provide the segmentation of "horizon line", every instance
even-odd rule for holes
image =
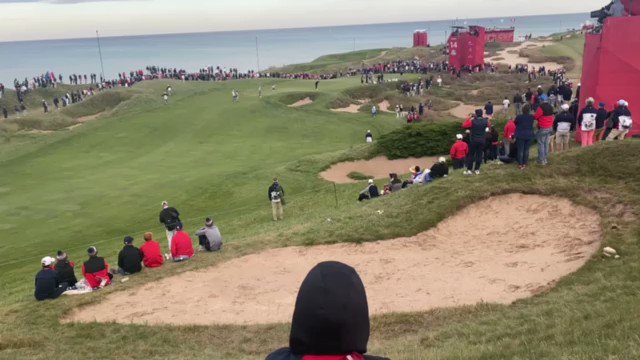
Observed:
[[[314,29],[349,27],[358,26],[385,25],[402,24],[423,22],[427,23],[432,22],[477,20],[515,18],[546,16],[571,15],[582,14],[582,12],[572,12],[570,13],[542,14],[534,15],[519,15],[521,16],[510,15],[498,17],[465,18],[448,19],[420,20],[396,22],[372,23],[346,24],[338,25],[331,25],[300,27],[299,26],[293,27],[269,28],[251,29],[229,30],[198,31],[192,32],[156,33],[105,36],[100,33],[100,39],[123,38],[148,37],[159,36],[203,34],[220,33],[243,32],[291,30]],[[17,43],[55,41],[76,40],[84,40],[96,38],[95,36],[85,36],[87,37],[35,39],[29,40],[18,40],[0,41],[0,44]],[[97,28],[96,32],[100,32]],[[587,11],[584,14],[589,14]]]

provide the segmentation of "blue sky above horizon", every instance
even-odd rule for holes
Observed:
[[[92,37],[98,29],[103,36],[111,36],[262,29],[400,22],[442,20],[460,18],[504,17],[561,13],[589,12],[607,4],[609,0],[556,0],[552,1],[506,0],[404,0],[401,7],[387,0],[325,0],[315,1],[293,0],[80,0],[0,0],[0,41],[9,41]]]

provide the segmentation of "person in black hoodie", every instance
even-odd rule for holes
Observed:
[[[449,171],[449,167],[446,162],[446,160],[443,156],[438,159],[438,162],[431,167],[430,177],[434,179],[434,180],[437,179],[441,178],[448,177]]]
[[[467,165],[467,171],[464,172],[465,175],[471,175],[474,169],[476,175],[480,175],[480,168],[483,160],[484,150],[486,142],[486,132],[488,125],[488,120],[482,116],[484,111],[481,109],[476,109],[476,116],[472,121],[470,137],[469,153]]]
[[[319,359],[323,358],[334,359],[341,357],[345,360],[349,359],[358,360],[384,360],[384,358],[366,355],[370,328],[367,298],[364,286],[357,272],[350,266],[337,262],[322,262],[314,267],[308,274],[302,283],[297,297],[292,322],[288,348],[279,349],[267,356],[265,360],[303,360],[305,356],[312,355]]]
[[[144,257],[143,253],[137,247],[133,246],[133,237],[127,235],[124,239],[125,246],[123,248],[119,253],[118,260],[118,273],[122,275],[127,275],[137,273],[141,271],[142,267],[141,263]]]
[[[168,243],[168,249],[171,250],[171,242],[172,238],[176,231],[178,225],[182,226],[178,210],[173,207],[170,207],[167,201],[163,201],[162,204],[163,209],[161,211],[159,215],[159,221],[165,226],[166,230],[166,235]]]
[[[609,114],[606,108],[606,103],[600,101],[596,117],[596,129],[594,137],[594,142],[598,142],[602,141],[605,131],[605,123],[607,119]]]
[[[69,287],[74,287],[78,281],[75,275],[74,268],[75,264],[68,260],[67,254],[60,249],[57,253],[57,260],[54,268],[58,273],[59,279],[61,283],[67,283]]]

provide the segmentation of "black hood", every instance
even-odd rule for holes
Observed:
[[[351,267],[338,262],[324,262],[315,266],[307,275],[301,286],[297,298],[292,323],[290,338],[290,347],[293,354],[304,355],[341,355],[356,352],[362,354],[366,353],[370,329],[368,307],[365,289],[361,279],[355,270]]]

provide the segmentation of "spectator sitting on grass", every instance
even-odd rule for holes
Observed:
[[[37,301],[41,301],[49,299],[56,299],[66,291],[68,284],[60,282],[58,272],[52,267],[55,261],[52,257],[46,256],[41,261],[42,269],[37,273],[35,280],[35,290],[34,295]]]
[[[379,197],[380,195],[378,187],[377,187],[372,179],[368,179],[368,185],[364,190],[360,192],[359,196],[358,201],[368,200]]]
[[[87,251],[89,259],[83,263],[82,269],[82,273],[88,286],[92,289],[102,288],[111,284],[112,274],[109,273],[109,265],[103,258],[98,256],[98,250],[92,246]]]
[[[449,173],[449,167],[446,163],[446,159],[444,157],[440,157],[437,163],[433,165],[430,171],[429,175],[433,180],[445,177],[447,177]]]
[[[385,360],[383,358],[366,355],[370,329],[368,306],[365,288],[358,274],[353,268],[338,262],[324,262],[315,266],[308,274],[302,283],[297,297],[292,322],[288,348],[279,349],[267,356],[266,360],[295,360],[304,359],[308,356],[314,359],[357,360]]]
[[[220,251],[222,244],[222,237],[218,228],[214,223],[212,218],[206,218],[205,225],[206,226],[195,232],[195,235],[199,237],[200,250],[213,251]]]
[[[67,283],[69,287],[74,287],[78,281],[75,275],[74,268],[75,264],[69,261],[66,253],[61,250],[57,251],[57,260],[55,265],[53,268],[58,272],[60,283]]]
[[[390,181],[389,185],[391,193],[392,192],[400,191],[402,188],[402,181],[396,173],[392,173],[390,174],[389,175]]]
[[[141,262],[143,261],[144,255],[137,247],[133,246],[134,239],[130,236],[126,236],[124,239],[124,247],[120,252],[118,256],[118,266],[117,273],[121,275],[127,275],[137,273],[142,271],[142,267]]]
[[[141,246],[140,250],[143,255],[143,263],[145,267],[150,268],[160,267],[164,262],[164,257],[161,250],[159,243],[153,240],[153,234],[150,232],[145,232],[144,237],[145,243]]]
[[[193,244],[191,239],[187,233],[182,230],[182,226],[181,224],[176,228],[176,232],[172,240],[171,249],[171,254],[170,258],[175,262],[180,262],[188,260],[193,257],[194,253]],[[166,257],[169,259],[169,256]]]

